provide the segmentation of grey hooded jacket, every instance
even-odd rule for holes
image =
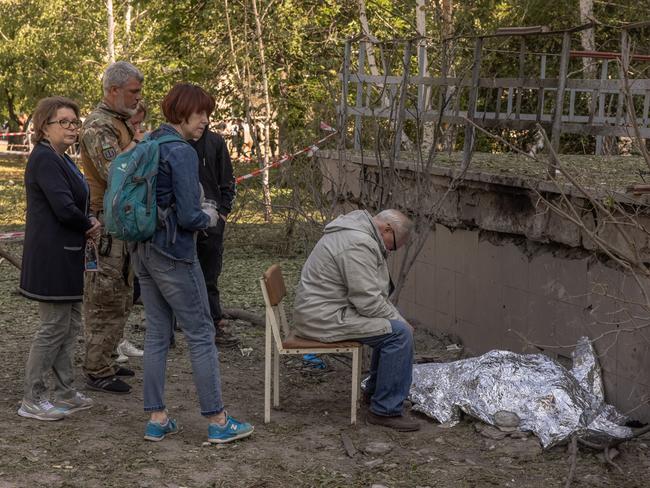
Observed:
[[[294,327],[296,335],[325,342],[333,342],[382,335],[391,332],[389,319],[404,320],[388,298],[390,281],[386,257],[387,251],[370,214],[362,210],[357,210],[337,218],[325,227],[324,236],[319,240],[303,267],[300,282],[296,291],[294,307]]]

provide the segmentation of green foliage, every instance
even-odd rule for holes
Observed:
[[[261,78],[259,55],[250,0],[175,0],[127,0],[114,3],[116,57],[134,62],[146,74],[145,95],[153,110],[153,124],[160,120],[158,104],[165,92],[177,81],[192,81],[204,86],[218,98],[218,118],[243,115],[248,106],[253,116],[261,114]],[[13,120],[15,126],[20,113],[30,113],[40,97],[56,94],[66,95],[78,100],[86,112],[101,98],[99,78],[107,63],[107,17],[104,3],[84,0],[1,0],[0,5],[0,117]],[[344,40],[360,32],[357,1],[328,0],[258,0],[273,110],[278,120],[284,148],[290,148],[314,132],[320,119],[335,121],[335,100],[339,91],[338,73],[341,65]],[[551,10],[546,0],[482,0],[454,3],[454,31],[458,34],[490,33],[499,27],[513,25],[548,25],[554,29],[578,24],[578,1],[555,2]],[[365,0],[371,33],[381,39],[413,37],[415,30],[415,0]],[[623,4],[614,8],[610,3],[595,3],[596,17],[607,25],[635,19],[631,5]],[[428,35],[437,39],[441,26],[433,2],[427,2]],[[603,28],[603,44],[608,45],[607,28]],[[231,39],[225,13],[227,4]],[[127,29],[127,10],[131,19]]]
[[[218,104],[215,118],[243,117],[248,110],[253,118],[263,116],[261,64],[251,0],[114,0],[116,58],[131,61],[145,73],[144,95],[151,108],[150,124],[161,122],[159,102],[173,84],[182,80],[198,83],[215,95]],[[0,120],[10,120],[14,130],[22,113],[30,114],[40,98],[57,94],[70,96],[79,102],[86,113],[101,99],[100,77],[108,62],[106,3],[83,0],[0,0]],[[322,0],[258,0],[272,110],[279,129],[281,152],[291,152],[316,137],[320,120],[336,125],[336,110],[340,87],[338,76],[342,63],[344,41],[361,32],[358,1]],[[558,29],[579,24],[578,0],[550,3],[545,0],[479,0],[454,3],[452,32],[459,36],[489,33],[503,26],[544,25]],[[273,200],[286,208],[298,205],[303,215],[292,214],[291,223],[308,222],[315,229],[329,216],[321,211],[317,193],[318,174],[310,169],[310,162],[292,162],[291,171],[280,172],[279,189]],[[365,0],[369,29],[378,39],[409,38],[415,35],[415,0]],[[618,31],[607,26],[637,20],[637,4],[595,2],[595,17],[604,24],[598,31],[598,48],[618,50]],[[517,41],[486,40],[482,72],[517,77]],[[259,182],[246,182],[240,194],[241,221],[255,221],[253,214],[261,208]],[[427,36],[439,40],[443,28],[437,2],[426,2]],[[472,52],[471,41],[459,41],[459,73],[470,64]],[[21,205],[15,199],[8,202],[12,210],[3,214],[2,226],[20,222]],[[495,151],[503,149],[498,144],[479,138],[478,150]],[[531,50],[557,52],[557,47],[540,41]],[[647,46],[647,38],[632,38],[639,47]],[[20,190],[20,182],[3,193],[9,195]],[[548,70],[553,70],[558,57],[548,59]],[[390,58],[400,62],[402,53],[397,50]],[[237,175],[249,168],[236,167]],[[479,95],[479,105],[489,102]],[[407,124],[406,132],[417,132]],[[438,63],[433,55],[429,63]],[[371,128],[373,134],[382,127]]]
[[[13,118],[13,129],[17,128],[15,116],[24,112],[31,113],[37,101],[42,97],[58,94],[84,101],[89,96],[98,97],[97,72],[103,64],[100,52],[95,42],[87,42],[103,20],[101,13],[88,2],[78,0],[62,1],[31,0],[27,1],[9,0],[1,3],[0,18],[0,29],[2,40],[0,44],[0,113],[6,118]]]

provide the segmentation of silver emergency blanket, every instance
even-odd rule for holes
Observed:
[[[431,363],[414,365],[410,398],[414,402],[413,410],[419,411],[442,423],[453,425],[459,422],[461,411],[491,425],[499,426],[499,420],[506,413],[518,423],[517,430],[533,432],[540,440],[543,447],[548,448],[568,440],[574,433],[581,439],[599,443],[632,437],[632,430],[622,425],[626,419],[611,406],[605,404],[603,384],[599,365],[590,341],[584,336],[579,341],[573,356],[573,367],[570,371],[544,354],[520,354],[496,349],[481,356],[448,363]]]

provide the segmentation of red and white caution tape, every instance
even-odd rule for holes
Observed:
[[[0,240],[8,240],[19,239],[23,239],[25,234],[24,232],[20,231],[21,232],[16,232],[0,233]]]
[[[240,176],[235,179],[235,183],[238,184],[243,181],[252,178],[261,174],[268,169],[276,168],[302,154],[307,154],[311,156],[319,149],[318,145],[322,144],[338,133],[338,131],[321,121],[320,126],[321,130],[331,132],[328,135],[315,142],[315,143],[300,150],[290,155],[285,155],[280,159],[250,173],[245,175]]]
[[[27,135],[27,132],[0,132],[0,137],[17,136]]]
[[[311,156],[319,149],[318,145],[322,144],[337,134],[337,130],[322,122],[321,121],[320,128],[331,133],[315,142],[315,143],[302,149],[290,155],[285,155],[280,159],[250,173],[236,178],[235,181],[237,184],[243,181],[259,175],[265,171],[265,170],[278,167],[300,155],[306,153]],[[0,233],[0,240],[5,240],[20,239],[24,238],[24,232],[9,232],[7,233]]]

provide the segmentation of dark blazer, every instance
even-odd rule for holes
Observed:
[[[77,302],[83,299],[83,286],[85,233],[92,225],[88,216],[89,190],[84,178],[69,158],[58,155],[48,143],[42,142],[35,146],[28,160],[25,172],[25,184],[27,200],[26,225],[19,292],[26,297],[40,301],[57,302]]]

